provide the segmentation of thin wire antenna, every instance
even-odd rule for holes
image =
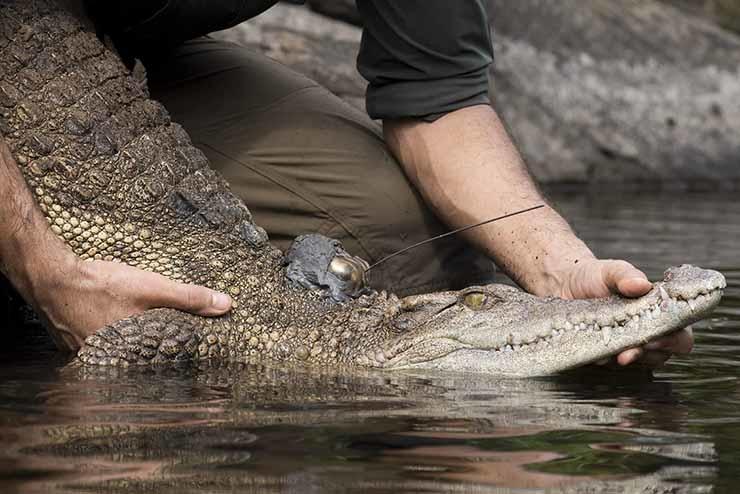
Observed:
[[[373,264],[367,268],[366,272],[391,259],[408,251],[426,244],[478,227],[494,222],[529,212],[545,207],[544,203],[536,206],[521,210],[483,221],[479,223],[463,227],[434,237],[422,241],[402,249],[383,258]]]

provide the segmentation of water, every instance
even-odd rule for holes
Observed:
[[[81,372],[59,371],[66,359],[29,342],[4,347],[0,365],[0,492],[376,492],[735,492],[740,475],[740,392],[737,379],[740,355],[740,203],[730,195],[690,194],[588,194],[566,191],[552,194],[559,207],[600,256],[630,259],[655,278],[669,265],[686,262],[723,270],[729,283],[722,305],[711,319],[695,325],[697,345],[690,358],[676,358],[652,377],[640,373],[584,371],[556,378],[516,381],[474,376],[369,373],[355,376],[249,367],[116,372],[104,370]]]

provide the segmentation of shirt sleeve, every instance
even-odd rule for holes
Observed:
[[[449,112],[472,105],[490,103],[488,92],[488,68],[494,59],[485,0],[356,0],[362,17],[364,28],[357,68],[369,83],[366,95],[367,111],[372,118],[381,119],[412,117],[433,120]]]

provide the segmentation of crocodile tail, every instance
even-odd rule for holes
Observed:
[[[0,132],[12,151],[30,189],[53,230],[82,259],[116,260],[184,282],[214,285],[211,262],[217,258],[223,265],[235,265],[240,258],[270,254],[265,231],[253,223],[249,210],[230,190],[223,177],[210,168],[206,156],[192,144],[186,132],[171,120],[162,105],[149,98],[142,84],[94,34],[85,30],[78,20],[53,2],[42,0],[0,0]]]

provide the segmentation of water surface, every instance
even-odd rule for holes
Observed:
[[[188,368],[157,371],[60,371],[66,361],[41,342],[27,340],[3,347],[0,361],[0,492],[392,492],[733,492],[740,477],[740,405],[737,375],[740,362],[740,203],[729,194],[689,193],[644,194],[563,192],[552,193],[557,205],[601,257],[629,258],[656,279],[668,265],[689,262],[723,271],[730,283],[721,307],[711,319],[695,325],[697,347],[690,357],[674,359],[653,377],[640,373],[584,371],[556,378],[532,380],[501,380],[486,376],[371,373],[351,376],[295,370],[252,368]]]

